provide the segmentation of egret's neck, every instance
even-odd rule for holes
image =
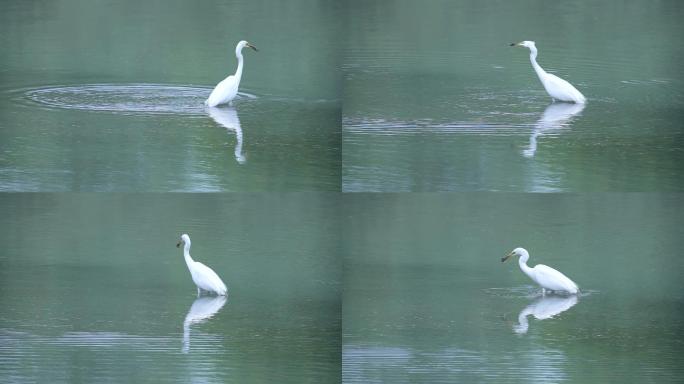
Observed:
[[[189,250],[190,250],[191,244],[189,243],[185,243],[184,246],[184,258],[188,267],[195,261],[191,258],[191,256]]]
[[[534,280],[533,275],[533,269],[527,266],[527,262],[529,258],[529,255],[525,253],[521,256],[520,257],[518,261],[519,263],[520,269],[526,274]]]
[[[242,51],[236,51],[236,56],[238,60],[238,64],[237,69],[234,76],[239,84],[239,80],[240,81],[243,69],[243,56],[241,52]]]
[[[537,62],[536,60],[538,51],[537,51],[536,47],[531,47],[530,50],[530,60],[533,67],[539,78],[543,81],[543,77],[541,77],[547,73],[542,69],[542,68]]]

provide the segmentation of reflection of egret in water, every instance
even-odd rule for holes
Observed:
[[[236,110],[233,107],[227,108],[207,107],[207,111],[210,117],[217,123],[227,129],[235,132],[237,140],[234,152],[235,158],[238,163],[243,164],[247,161],[242,152],[243,136],[239,118]]]
[[[219,295],[215,297],[201,297],[195,300],[189,310],[185,318],[183,325],[183,347],[182,349],[183,353],[188,353],[190,346],[190,327],[191,325],[200,323],[214,316],[226,303],[227,297]]]
[[[551,103],[545,110],[541,117],[536,124],[533,132],[530,138],[529,147],[523,151],[523,156],[530,158],[535,156],[537,148],[537,138],[541,135],[548,132],[561,129],[568,127],[572,117],[578,114],[584,109],[585,105],[583,104],[557,103]]]
[[[551,318],[573,307],[578,301],[577,295],[563,296],[549,295],[540,297],[524,308],[518,316],[518,324],[513,327],[514,331],[519,334],[527,333],[529,326],[527,316],[532,315],[537,319],[542,320]]]

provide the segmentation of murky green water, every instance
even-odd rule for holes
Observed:
[[[221,1],[7,0],[0,11],[0,313],[0,382],[405,383],[423,382],[552,383],[661,383],[681,381],[684,321],[683,270],[684,143],[683,1],[449,1],[371,0]],[[541,262],[562,270],[581,286],[580,296],[545,295],[511,262],[502,264],[499,258],[518,245],[530,249],[532,266]],[[540,65],[574,84],[588,99],[586,106],[551,102],[529,64],[528,51],[507,46],[519,40],[537,40]],[[192,255],[218,272],[228,286],[229,297],[198,297],[176,241],[184,231],[193,238]],[[234,46],[244,38],[261,50],[247,52],[239,96],[231,106],[207,108],[202,104],[216,83],[235,71]]]
[[[0,257],[0,376],[3,382],[285,382],[340,382],[340,288],[341,264],[337,240],[338,224],[329,218],[337,215],[335,195],[315,194],[122,194],[0,194],[0,242],[4,245]],[[210,296],[196,300],[196,291],[176,243],[182,231],[189,233],[193,242],[191,256],[215,269],[229,287],[228,301]]]
[[[328,43],[341,27],[338,5],[322,1],[302,1],[274,4],[245,1],[188,3],[184,1],[155,1],[146,3],[110,1],[87,2],[64,0],[31,2],[5,1],[0,19],[0,154],[0,191],[192,191],[334,191],[340,189],[341,150],[339,80],[340,49]],[[241,91],[247,93],[231,107],[207,112],[202,104],[215,84],[236,70],[234,47],[240,39],[247,39],[259,47],[260,52],[246,51]]]
[[[389,382],[503,382],[507,383],[552,382],[679,382],[683,372],[681,362],[684,300],[681,279],[684,263],[681,257],[684,236],[682,215],[677,212],[684,202],[681,195],[645,194],[548,195],[479,193],[475,194],[415,194],[345,195],[345,243],[343,313],[343,379],[350,383]],[[516,262],[501,263],[500,258],[516,246],[524,246],[531,252],[530,265],[547,264],[562,271],[578,283],[583,293],[578,298],[553,296],[542,299],[540,290],[521,272]]]
[[[679,1],[565,2],[528,1],[457,1],[453,2],[373,1],[350,1],[348,37],[344,58],[343,157],[343,190],[350,191],[683,191],[684,138],[682,128],[684,113],[684,80],[679,64],[684,58],[684,49],[677,36],[681,36],[684,5]],[[508,47],[509,42],[536,39],[541,66],[573,83],[589,100],[584,110],[549,111],[550,101],[530,65],[527,49]]]

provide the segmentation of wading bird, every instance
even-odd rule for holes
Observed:
[[[527,250],[519,247],[510,252],[507,256],[503,257],[500,261],[504,262],[512,256],[518,256],[520,269],[542,288],[543,295],[547,290],[561,292],[565,292],[571,294],[577,294],[579,290],[576,284],[570,279],[558,270],[542,264],[539,264],[532,268],[526,265],[529,258],[529,254]]]
[[[208,107],[214,107],[218,105],[231,102],[237,95],[243,69],[243,59],[242,50],[245,46],[251,48],[256,51],[258,51],[256,47],[243,40],[238,43],[235,50],[235,53],[238,60],[238,66],[234,75],[230,75],[216,85],[216,86],[205,103]]]
[[[184,258],[185,260],[193,281],[197,285],[198,298],[200,295],[202,290],[215,293],[218,295],[226,295],[227,289],[225,285],[218,275],[209,267],[199,262],[193,260],[189,252],[191,245],[190,237],[186,234],[183,234],[177,244],[177,248],[184,244]]]
[[[573,86],[568,82],[555,75],[545,72],[536,61],[537,53],[538,52],[534,41],[523,41],[519,43],[511,43],[510,46],[525,47],[530,50],[530,60],[534,69],[548,94],[555,100],[583,104],[586,102],[586,98]]]

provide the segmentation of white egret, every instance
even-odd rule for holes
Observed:
[[[180,241],[177,243],[177,247],[184,243],[184,257],[193,281],[197,285],[198,298],[200,295],[202,290],[215,293],[218,295],[226,295],[227,289],[225,285],[218,275],[209,267],[199,262],[193,260],[189,252],[191,245],[190,237],[186,234],[182,234]]]
[[[258,49],[246,41],[242,40],[236,45],[235,53],[238,60],[238,65],[235,74],[227,77],[216,85],[209,97],[205,102],[206,105],[210,107],[214,107],[221,104],[231,102],[237,95],[243,69],[243,60],[242,49],[246,46],[251,48],[256,51]]]
[[[231,107],[225,108],[220,108],[208,107],[206,109],[209,115],[214,121],[228,130],[236,132],[236,145],[234,149],[234,155],[236,160],[239,164],[243,164],[246,162],[246,158],[242,152],[243,140],[243,132],[241,128],[240,122],[236,109]]]
[[[545,296],[537,299],[523,309],[518,316],[518,324],[514,326],[514,331],[519,334],[527,333],[529,326],[527,316],[532,315],[539,320],[549,319],[569,309],[575,305],[578,300],[576,295],[572,295],[567,297],[559,296]]]
[[[548,94],[555,100],[584,104],[586,102],[586,98],[573,86],[568,82],[555,75],[545,72],[537,62],[536,60],[537,54],[537,49],[534,41],[523,41],[519,43],[511,43],[510,46],[527,47],[530,51],[530,60],[534,69]]]
[[[542,287],[543,295],[547,290],[554,291],[566,292],[570,294],[577,294],[579,290],[576,284],[570,279],[562,273],[551,267],[541,264],[536,265],[533,269],[526,265],[529,258],[529,254],[527,250],[519,247],[510,252],[507,256],[503,257],[500,261],[504,262],[512,256],[519,256],[519,265],[522,271],[527,275],[535,282]]]

